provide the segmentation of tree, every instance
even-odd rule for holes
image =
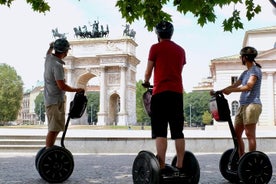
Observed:
[[[227,6],[231,3],[236,4],[240,3],[245,5],[246,9],[246,18],[250,21],[257,14],[261,12],[261,6],[255,4],[253,0],[244,0],[246,1],[238,0],[182,0],[173,0],[173,6],[176,7],[177,11],[185,15],[188,13],[192,13],[197,19],[199,25],[203,26],[209,22],[215,23],[216,19],[215,11],[215,7],[220,7]],[[146,0],[142,1],[138,0],[118,0],[116,5],[121,13],[123,18],[125,18],[127,22],[131,23],[135,21],[135,20],[144,19],[148,30],[152,30],[156,24],[162,20],[172,21],[171,15],[163,11],[163,6],[171,2],[168,0]],[[231,17],[223,21],[224,30],[232,32],[232,28],[239,29],[243,29],[243,24],[241,21],[240,10],[234,9]]]
[[[204,112],[202,116],[202,123],[205,125],[211,125],[213,123],[212,120],[213,119],[212,114],[208,111],[207,110],[205,111]]]
[[[35,99],[35,108],[34,110],[38,117],[39,117],[39,121],[45,122],[45,110],[44,99],[43,92],[40,92],[38,96]]]
[[[7,122],[16,120],[20,109],[21,107],[21,103],[23,95],[23,83],[21,78],[16,72],[14,68],[6,64],[0,64],[0,116],[0,123],[3,124]]]
[[[139,80],[136,84],[136,110],[137,122],[140,123],[144,123],[148,124],[150,123],[150,119],[148,115],[146,113],[144,109],[143,104],[142,98],[143,94],[146,90],[142,85],[142,80]]]
[[[99,100],[100,96],[99,92],[89,92],[87,95],[88,101],[87,106],[88,122],[89,124],[96,123],[98,121],[97,117],[97,113],[99,110]]]
[[[188,124],[192,123],[192,125],[201,126],[203,122],[203,115],[206,110],[209,111],[209,103],[210,97],[209,92],[193,92],[189,93],[184,93],[184,111],[185,121],[189,123]]]
[[[44,0],[26,0],[27,3],[31,5],[33,10],[38,12],[40,13],[44,13],[48,11],[50,11],[50,7],[48,3]],[[9,7],[10,7],[14,0],[1,0],[0,3],[0,4],[5,5]]]
[[[185,15],[189,13],[193,14],[197,19],[199,25],[203,26],[209,22],[215,22],[216,20],[215,7],[221,7],[228,6],[232,3],[235,5],[239,3],[244,4],[246,8],[246,18],[250,21],[257,14],[261,12],[261,6],[254,3],[254,0],[192,0],[173,0],[173,5],[177,11]],[[156,24],[162,20],[166,20],[171,21],[171,15],[161,9],[167,4],[170,3],[170,0],[118,0],[116,5],[121,13],[123,18],[125,18],[127,22],[131,24],[136,20],[142,19],[145,20],[145,28],[146,26],[150,32]],[[243,29],[243,24],[241,21],[240,10],[234,9],[231,17],[223,21],[224,30],[232,32],[233,28],[238,29]],[[26,0],[27,3],[31,5],[33,10],[41,13],[45,13],[50,10],[49,4],[44,0]],[[0,4],[10,7],[14,0],[1,0]],[[268,0],[272,5],[276,7],[276,3],[275,0]]]

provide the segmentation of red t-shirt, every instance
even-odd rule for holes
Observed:
[[[183,67],[186,63],[186,58],[184,49],[172,41],[170,40],[164,40],[160,42],[151,46],[148,59],[153,62],[154,62],[154,80],[153,95],[161,92],[168,91],[183,93],[182,76],[182,71]]]

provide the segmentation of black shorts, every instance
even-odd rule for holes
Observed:
[[[159,93],[152,96],[151,103],[151,120],[152,134],[152,138],[161,137],[167,137],[168,123],[170,127],[171,137],[173,139],[177,139],[184,138],[183,130],[184,122],[183,100],[183,94],[169,91]]]

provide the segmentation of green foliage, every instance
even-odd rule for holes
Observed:
[[[197,19],[197,23],[201,26],[203,26],[209,22],[214,23],[217,18],[215,14],[214,8],[217,7],[223,8],[223,6],[229,6],[231,3],[236,4],[240,3],[245,4],[246,10],[246,16],[249,21],[257,14],[262,11],[259,5],[255,6],[254,0],[244,0],[246,1],[238,0],[174,0],[172,5],[176,7],[177,11],[185,15],[188,13],[192,13]],[[128,23],[134,22],[135,20],[144,19],[147,27],[149,31],[152,31],[155,25],[162,20],[171,21],[171,15],[163,11],[161,8],[171,2],[168,0],[142,0],[144,1],[136,0],[118,0],[116,5],[121,13],[123,18],[125,18]],[[224,30],[232,32],[233,28],[238,29],[243,29],[243,24],[238,10],[234,9],[232,16],[224,20],[223,24]]]
[[[208,111],[204,111],[203,115],[202,116],[202,123],[205,125],[211,125],[212,123],[213,118],[211,113]]]
[[[190,123],[190,121],[193,125],[197,124],[195,125],[201,126],[203,122],[203,115],[205,111],[209,111],[209,103],[210,97],[209,92],[192,92],[190,93],[185,93],[184,96],[184,112],[185,120],[189,125]]]
[[[21,106],[21,103],[23,95],[23,83],[21,77],[17,75],[17,74],[14,68],[6,64],[0,64],[0,116],[0,123],[3,123],[16,120]]]
[[[46,1],[42,0],[26,0],[27,3],[31,5],[33,10],[38,12],[40,13],[44,13],[48,11],[50,11],[50,7],[48,3]],[[0,0],[0,4],[5,5],[9,7],[11,6],[14,1],[15,0]]]
[[[93,121],[95,124],[98,120],[97,117],[97,113],[99,110],[99,100],[100,96],[99,92],[89,92],[87,95],[88,101],[87,106],[88,122],[90,125]],[[91,117],[92,114],[92,119]]]
[[[36,96],[34,103],[35,101],[35,108],[34,110],[37,115],[38,116],[40,121],[45,122],[45,112],[44,97],[43,92],[40,92],[38,96],[37,94],[37,98]]]
[[[176,6],[177,11],[185,15],[188,13],[192,13],[197,19],[197,23],[201,26],[203,26],[209,22],[213,23],[216,21],[216,17],[214,9],[216,7],[229,6],[232,2],[234,6],[239,3],[244,4],[246,8],[246,16],[249,21],[257,14],[261,12],[261,7],[255,4],[253,0],[244,0],[246,1],[238,0],[173,0],[173,6]],[[117,0],[116,5],[121,13],[122,17],[130,24],[136,20],[143,19],[145,22],[145,27],[150,31],[152,31],[156,24],[163,20],[172,21],[171,15],[164,11],[163,12],[163,7],[172,1],[168,0]],[[228,31],[232,32],[233,28],[238,29],[243,29],[243,24],[238,10],[234,9],[232,16],[224,20],[223,23],[224,31]],[[50,10],[49,4],[44,0],[26,0],[27,3],[31,5],[33,10],[41,13],[45,13]],[[0,4],[10,7],[14,0],[0,0]]]
[[[142,97],[143,93],[146,91],[144,87],[142,85],[142,80],[139,80],[136,84],[136,112],[137,122],[140,123],[144,123],[148,124],[150,123],[150,119],[148,115],[146,114],[143,106]]]

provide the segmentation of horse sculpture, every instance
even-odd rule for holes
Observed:
[[[128,36],[132,38],[135,38],[136,33],[132,28],[130,31],[130,26],[131,25],[127,24],[126,23],[125,28],[123,32],[123,36]]]
[[[90,24],[90,21],[89,23],[91,27],[92,25],[92,32],[90,31],[88,31],[88,29],[86,25],[84,25],[81,29],[80,25],[79,28],[75,27],[73,29],[75,33],[74,37],[77,38],[94,38],[107,37],[109,34],[108,24],[105,31],[102,25],[100,26],[101,30],[99,32],[99,24],[98,26],[99,22],[98,21],[94,21],[94,24]]]
[[[66,36],[65,35],[67,34],[63,33],[62,34],[58,32],[58,28],[55,29],[52,29],[53,36],[56,40],[58,38],[62,38],[66,39]]]

